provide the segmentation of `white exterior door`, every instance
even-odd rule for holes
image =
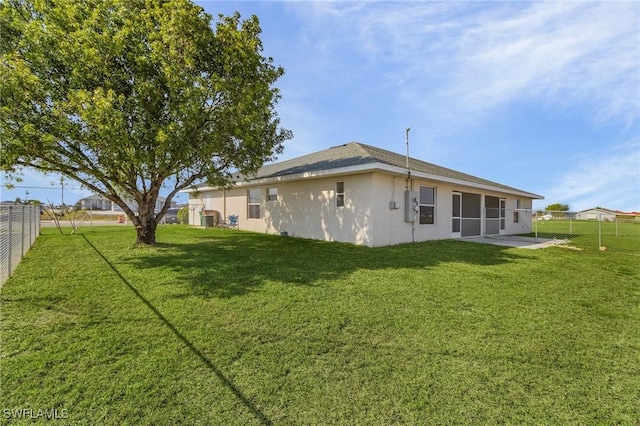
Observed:
[[[506,199],[502,198],[500,200],[500,234],[505,234],[506,232]]]
[[[489,196],[485,196],[485,235],[496,235],[500,233],[501,225],[501,218],[500,199],[497,197]]]
[[[452,198],[452,238],[461,238],[461,223],[462,201],[462,194],[454,191]]]
[[[482,213],[481,204],[481,195],[472,193],[454,193],[453,197],[455,206],[456,195],[459,197],[460,203],[458,204],[459,208],[459,228],[460,237],[481,236],[481,230]],[[453,222],[455,230],[456,221],[454,217]]]

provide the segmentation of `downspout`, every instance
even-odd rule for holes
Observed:
[[[408,191],[413,191],[413,183],[411,177],[410,161],[409,150],[409,133],[410,129],[408,126],[406,129],[406,160],[407,176],[405,188]],[[412,243],[415,243],[415,210],[413,213],[413,217],[411,233],[411,239]]]
[[[406,190],[410,190],[409,185],[409,183],[411,179],[411,173],[409,159],[409,134],[410,128],[406,128],[406,163],[407,175],[405,187]]]
[[[396,176],[392,176],[392,189],[391,198],[392,208],[390,208],[388,228],[388,243],[389,245],[393,244],[393,238],[395,233],[394,228],[393,216],[392,211],[396,209],[395,192],[396,192],[395,187]]]
[[[227,217],[226,206],[226,189],[227,188],[223,187],[223,221],[226,221]]]

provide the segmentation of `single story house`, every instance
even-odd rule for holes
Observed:
[[[189,194],[189,224],[203,225],[202,214],[214,214],[223,217],[236,216],[238,229],[322,240],[346,242],[368,246],[383,246],[409,242],[490,235],[527,233],[532,231],[532,200],[544,198],[538,195],[425,162],[361,143],[351,142],[297,158],[263,166],[254,177],[238,176],[231,188],[214,187],[203,185],[184,191]]]
[[[590,220],[611,221],[615,221],[617,213],[616,211],[598,207],[590,209],[584,210],[576,213],[576,219],[581,220]]]
[[[122,208],[105,197],[99,194],[93,194],[79,200],[80,207],[87,210],[91,209],[106,212],[118,213],[122,214],[123,212]],[[162,208],[167,198],[159,196],[156,202],[155,210],[158,211]],[[138,205],[134,202],[129,202],[128,205],[134,212],[138,210]],[[172,207],[174,207],[175,202],[172,201]]]

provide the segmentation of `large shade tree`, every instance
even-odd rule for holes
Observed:
[[[251,174],[281,151],[283,142],[291,137],[291,133],[282,127],[274,108],[281,95],[273,85],[285,71],[262,54],[261,31],[257,16],[243,20],[238,13],[231,16],[219,15],[215,21],[198,6],[186,0],[5,0],[0,5],[1,56],[0,75],[1,140],[0,169],[15,175],[26,166],[43,172],[59,173],[104,196],[122,208],[137,228],[137,243],[154,244],[156,227],[177,192],[200,181],[216,184],[227,184],[232,172]],[[161,189],[169,193],[161,211],[154,211]],[[131,200],[137,205],[137,212],[128,206]]]

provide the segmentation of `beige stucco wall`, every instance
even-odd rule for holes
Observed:
[[[239,229],[276,234],[284,232],[291,236],[331,241],[338,241],[370,246],[383,246],[409,242],[451,238],[452,195],[454,191],[481,194],[483,208],[485,194],[506,199],[506,235],[531,232],[531,212],[520,212],[518,224],[513,222],[514,197],[507,194],[415,178],[410,184],[411,190],[418,191],[421,185],[436,187],[435,225],[420,225],[417,221],[413,224],[404,221],[404,194],[406,182],[404,178],[387,174],[369,172],[338,177],[319,178],[302,181],[285,181],[259,186],[261,193],[261,219],[248,219],[247,196],[248,185],[225,191],[209,191],[200,193],[196,198],[190,197],[190,224],[200,225],[200,209],[217,210],[224,217],[234,214],[239,216]],[[343,181],[345,188],[345,207],[337,207],[335,190],[337,181]],[[266,201],[267,187],[278,187],[278,201]],[[520,209],[531,209],[532,200],[520,198]],[[485,220],[481,226],[481,233],[485,234]],[[389,205],[395,201],[395,210]]]
[[[263,232],[278,233],[285,231],[292,236],[332,241],[351,242],[358,244],[371,245],[371,219],[370,200],[372,196],[371,173],[333,178],[314,179],[303,182],[289,182],[274,186],[278,187],[278,201],[264,201],[264,221],[249,219],[246,225],[253,230],[263,230]],[[343,207],[336,207],[336,184],[339,180],[344,182],[345,202]],[[263,198],[266,198],[266,187],[263,187]]]
[[[375,193],[379,196],[374,200],[374,224],[374,241],[376,246],[390,245],[414,241],[421,241],[451,238],[451,206],[452,202],[451,197],[452,189],[444,184],[432,181],[420,179],[413,179],[408,183],[404,178],[381,174],[374,174]],[[419,186],[429,186],[434,187],[436,191],[435,224],[419,224],[418,217],[414,223],[406,222],[404,210],[405,197],[404,193],[407,187],[413,191],[419,191]],[[389,205],[394,201],[397,208],[392,210]]]
[[[408,183],[404,178],[375,173],[373,177],[374,192],[376,196],[372,201],[372,219],[373,245],[377,246],[390,245],[413,241],[421,241],[452,238],[452,196],[454,192],[467,192],[482,195],[481,204],[484,209],[484,196],[492,196],[506,199],[505,234],[517,234],[531,232],[531,212],[519,212],[519,223],[514,223],[513,211],[515,204],[516,197],[503,193],[421,179],[414,179],[409,184],[409,188],[414,191],[418,191],[421,185],[434,187],[436,191],[435,225],[420,225],[417,220],[414,224],[404,221],[404,192]],[[520,208],[530,210],[532,206],[532,200],[520,198]],[[486,234],[484,215],[481,224],[481,235]],[[390,202],[395,202],[397,209],[391,210]]]
[[[274,234],[285,232],[291,236],[332,241],[348,242],[365,245],[372,245],[371,232],[371,218],[370,201],[372,197],[372,174],[351,175],[338,178],[323,178],[292,182],[282,182],[259,186],[261,193],[261,219],[249,219],[247,204],[248,187],[244,186],[225,191],[210,191],[199,193],[198,198],[190,199],[191,211],[190,224],[200,225],[199,209],[219,211],[224,218],[234,213],[239,216],[239,229]],[[337,208],[335,190],[337,181],[345,181],[345,205]],[[266,201],[268,187],[278,187],[278,201]]]

